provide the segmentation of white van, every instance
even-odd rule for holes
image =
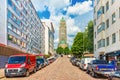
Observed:
[[[95,58],[82,58],[81,61],[81,68],[82,70],[86,70],[88,65],[88,63],[89,63],[93,60],[95,60]]]

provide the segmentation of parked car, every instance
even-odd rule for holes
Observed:
[[[94,58],[82,58],[81,61],[81,68],[82,70],[86,70],[88,65],[88,63],[91,63],[89,62],[96,59]]]
[[[73,57],[71,55],[67,55],[68,59],[69,58]]]
[[[42,65],[42,68],[46,66],[47,66],[46,59],[44,58],[40,58],[40,61]]]
[[[82,65],[83,61],[81,59],[79,62],[79,66],[77,66],[81,69],[82,69]]]
[[[76,62],[77,58],[73,58],[71,61],[72,64],[75,65],[76,65]]]
[[[120,80],[120,69],[119,71],[115,71],[115,73],[111,74],[108,78],[108,80]]]
[[[53,57],[49,58],[48,59],[49,63],[53,63],[55,60],[55,58]]]
[[[48,60],[46,59],[45,61],[47,66],[50,64]]]
[[[88,64],[87,71],[86,72],[91,74],[92,77],[97,77],[99,75],[107,76],[113,73],[114,73],[115,69],[116,71],[116,66],[114,64],[110,64],[113,62],[109,63],[105,60],[93,60],[89,63]]]
[[[14,55],[10,56],[6,65],[5,66],[5,75],[6,77],[15,76],[29,76],[30,72],[36,72],[36,57],[34,55],[28,54],[22,54],[18,55]]]
[[[70,60],[71,64],[72,62],[72,61],[76,59],[75,57],[71,57]]]
[[[74,63],[75,66],[79,66],[79,64],[80,60],[78,59],[76,59]]]
[[[38,70],[42,68],[43,66],[44,68],[44,64],[42,59],[38,58],[37,60],[36,58],[36,70]]]

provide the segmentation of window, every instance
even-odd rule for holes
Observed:
[[[107,19],[106,22],[106,28],[109,28],[109,19]]]
[[[109,37],[107,37],[106,40],[106,45],[109,46]]]
[[[120,17],[120,7],[119,9],[119,19]]]
[[[116,41],[116,34],[114,34],[116,33],[112,34],[112,43],[115,43]]]
[[[107,2],[106,5],[106,12],[109,8],[109,2]]]
[[[97,0],[97,5],[100,1],[101,0]]]
[[[14,36],[13,38],[13,42],[16,43],[17,41],[17,40]]]
[[[94,19],[94,25],[96,25],[96,19]]]
[[[102,39],[98,41],[98,48],[105,47],[105,39]]]
[[[9,22],[8,24],[8,28],[11,30],[12,30],[12,26]]]
[[[95,33],[95,39],[96,37],[96,31]]]
[[[113,13],[112,16],[112,24],[115,23],[116,19],[115,13]]]
[[[8,40],[12,41],[13,37],[13,35],[12,37],[9,33],[8,36]]]
[[[101,47],[105,47],[105,39],[102,39],[101,42]]]
[[[17,29],[17,34],[20,35],[20,31],[18,30]]]
[[[97,18],[99,18],[103,13],[104,15],[104,6],[100,7],[100,8],[97,12]]]
[[[10,18],[12,17],[12,13],[8,10],[7,17]]]
[[[112,5],[115,1],[116,0],[111,0]]]
[[[17,44],[20,45],[20,41],[21,40],[17,39]]]
[[[97,33],[100,33],[101,31],[105,30],[105,23],[103,21],[98,27],[97,29]]]
[[[6,0],[8,1],[8,5],[12,6],[12,0]]]
[[[17,30],[16,27],[15,29],[14,27],[13,30],[16,34]]]
[[[94,7],[94,14],[96,11],[96,7]]]
[[[96,52],[96,43],[94,48],[95,50]]]

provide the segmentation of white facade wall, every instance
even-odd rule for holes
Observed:
[[[32,0],[0,0],[0,43],[7,45],[12,47],[23,51],[29,53],[40,53],[40,52],[44,53],[45,47],[44,48],[45,39],[44,28],[40,19],[31,1]]]
[[[6,35],[7,31],[7,25],[6,27],[7,23],[6,25],[7,17],[7,2],[4,0],[0,0],[0,43],[5,44],[6,46],[7,42],[7,33]]]
[[[43,24],[45,28],[45,54],[49,54],[53,55],[54,53],[54,32],[52,23],[48,20],[42,20],[43,22]]]
[[[113,2],[113,5],[111,1],[113,0],[100,0],[100,1],[97,5],[97,0],[94,0],[94,5],[95,3],[94,8],[95,8],[94,11],[95,9],[94,18],[95,22],[96,20],[96,25],[94,25],[94,51],[95,57],[99,58],[100,53],[103,52],[105,54],[111,52],[117,51],[120,50],[120,2],[119,0],[115,0],[114,4]],[[104,22],[105,22],[105,30],[104,30],[99,33],[97,33],[97,29],[100,24],[100,23]],[[97,16],[97,12],[101,6],[104,6],[104,14],[102,14],[98,19]],[[105,39],[105,47],[98,48],[98,41],[101,39]],[[116,42],[114,43],[112,43],[112,34],[116,33],[114,34],[116,34]],[[115,21],[116,19],[115,23],[112,24],[112,15],[114,12],[116,16]],[[109,19],[109,28],[106,28],[106,20]],[[107,12],[106,10],[106,3],[109,2],[109,8]],[[107,37],[109,37],[109,44],[107,47],[106,42],[107,44],[106,40]],[[96,39],[95,37],[96,34]],[[95,46],[96,44],[96,48]]]
[[[49,39],[48,35],[49,37],[48,32],[48,27],[44,22],[43,24],[45,28],[45,54],[48,54],[49,50],[49,41],[47,40]]]

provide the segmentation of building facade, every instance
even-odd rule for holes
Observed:
[[[40,19],[38,16],[36,11],[31,1],[29,0],[0,0],[0,43],[16,48],[25,52],[32,53],[44,53],[44,44],[45,46],[44,42],[45,38],[44,37],[44,28]]]
[[[53,55],[54,53],[54,32],[55,34],[54,28],[52,22],[48,21],[44,21],[46,22],[43,22],[43,24],[45,28],[45,54]]]
[[[62,47],[63,48],[68,47],[67,40],[67,28],[65,19],[62,17],[62,19],[60,21],[59,34],[59,42],[58,47]]]
[[[111,59],[113,59],[117,58],[120,54],[120,1],[116,0],[94,0],[94,55],[96,58],[100,58],[100,59],[104,58],[105,59],[109,59],[111,56]]]

